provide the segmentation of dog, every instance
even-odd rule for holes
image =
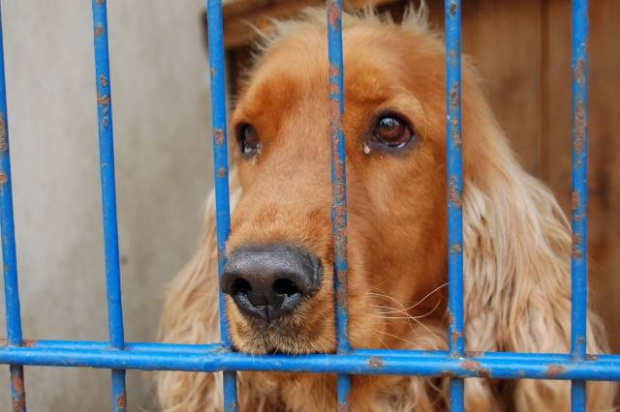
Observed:
[[[456,196],[446,176],[445,48],[440,34],[429,28],[426,7],[408,10],[400,24],[370,12],[343,16],[346,109],[343,122],[346,139],[349,209],[348,233],[350,341],[354,348],[447,350],[447,196]],[[220,286],[227,295],[227,317],[235,349],[252,354],[284,353],[289,354],[334,353],[336,345],[333,281],[334,249],[330,219],[331,206],[327,36],[325,10],[309,9],[301,20],[275,23],[275,32],[264,36],[232,116],[231,129],[234,164],[231,174],[232,229],[226,248],[227,261]],[[567,353],[570,349],[570,278],[571,230],[552,193],[519,165],[482,91],[476,71],[465,57],[463,67],[463,111],[464,195],[453,200],[461,205],[464,217],[464,244],[466,343],[468,351]],[[161,341],[194,344],[219,341],[217,252],[215,238],[213,193],[206,209],[206,229],[198,252],[169,287],[161,324]],[[319,411],[336,409],[334,375],[241,372],[238,376],[240,411]],[[448,409],[448,379],[407,376],[354,376],[351,400],[353,411],[440,411]],[[472,377],[465,382],[466,411],[570,411],[570,382],[525,380],[505,381]],[[222,406],[220,374],[172,372],[157,375],[158,399],[164,411],[220,411]],[[610,382],[588,382],[588,411],[612,410],[615,386]],[[602,324],[590,311],[587,335],[588,353],[603,353],[608,349]]]

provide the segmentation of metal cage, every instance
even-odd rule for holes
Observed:
[[[349,410],[350,376],[354,374],[391,375],[449,376],[451,380],[451,411],[464,411],[464,379],[472,377],[489,377],[501,379],[560,379],[572,381],[572,411],[586,411],[585,380],[620,380],[620,355],[588,356],[586,344],[587,286],[587,187],[588,93],[588,0],[573,0],[572,58],[573,130],[573,194],[576,206],[572,214],[573,239],[572,272],[572,321],[570,353],[548,354],[498,353],[468,354],[465,350],[464,334],[462,209],[459,200],[463,190],[461,139],[461,0],[445,0],[446,32],[446,81],[448,185],[451,195],[448,200],[450,351],[382,350],[363,350],[351,348],[348,340],[347,293],[347,207],[344,133],[342,127],[344,78],[341,23],[342,13],[341,0],[327,0],[327,16],[330,70],[330,124],[333,196],[332,219],[335,248],[335,277],[338,353],[293,356],[279,355],[252,356],[232,351],[225,314],[225,300],[220,293],[220,318],[222,342],[200,345],[184,345],[156,343],[126,343],[124,338],[115,191],[112,111],[106,0],[92,0],[103,217],[109,326],[109,342],[75,341],[26,341],[22,337],[13,215],[4,57],[0,52],[0,216],[4,270],[7,340],[0,348],[0,363],[10,365],[13,411],[26,411],[24,366],[89,367],[110,369],[112,376],[112,411],[126,411],[125,369],[224,372],[224,410],[236,411],[236,371],[276,371],[338,374],[337,394],[339,410]],[[207,0],[208,15],[215,179],[217,214],[217,238],[220,274],[225,262],[224,248],[230,229],[224,47],[221,0]],[[0,49],[3,50],[1,24],[0,20]]]

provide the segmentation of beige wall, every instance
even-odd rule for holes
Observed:
[[[26,338],[106,340],[107,332],[96,125],[91,2],[83,0],[11,0],[2,3],[6,55],[9,115],[14,181],[17,239],[24,332]],[[210,183],[208,70],[201,21],[203,0],[109,0],[109,12],[120,231],[126,336],[128,341],[154,340],[162,301],[163,288],[190,255],[198,237],[203,199]],[[109,372],[83,369],[26,368],[27,403],[31,411],[109,411]],[[128,372],[130,410],[153,410],[141,372]],[[8,370],[3,367],[0,374],[0,410],[9,410]],[[3,321],[1,335],[5,335]]]

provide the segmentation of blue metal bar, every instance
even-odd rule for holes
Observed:
[[[347,195],[346,172],[346,148],[343,121],[345,107],[344,86],[344,62],[342,42],[342,0],[327,0],[328,37],[329,75],[329,131],[331,146],[332,209],[331,213],[332,227],[334,242],[334,281],[337,333],[337,354],[346,355],[350,350],[348,335],[348,310],[347,306],[348,292],[347,233]],[[347,375],[338,375],[337,380],[337,386],[338,410],[347,411],[351,409],[349,400],[351,389],[351,378]]]
[[[190,344],[176,344],[148,342],[134,342],[125,344],[125,350],[132,352],[161,353],[167,353],[183,355],[191,353],[204,355],[205,352],[225,351],[226,349],[220,343],[202,344],[198,345]],[[79,341],[57,340],[24,340],[21,346],[32,348],[32,347],[51,349],[84,350],[110,350],[109,342],[101,341]],[[4,347],[11,346],[7,341],[0,341],[0,350]]]
[[[2,251],[4,271],[5,305],[8,341],[10,345],[22,345],[22,331],[18,281],[17,261],[15,239],[12,192],[12,186],[9,145],[9,136],[6,91],[6,80],[5,75],[2,18],[0,12],[0,224],[2,239]],[[26,400],[25,395],[23,365],[10,365],[12,408],[13,412],[26,411]]]
[[[83,367],[152,370],[174,370],[198,372],[209,372],[238,370],[251,371],[276,371],[302,373],[380,375],[406,375],[456,377],[462,378],[479,377],[499,379],[608,380],[620,380],[620,355],[608,355],[592,356],[580,361],[574,361],[571,354],[530,354],[491,352],[456,358],[446,351],[435,351],[351,350],[347,356],[328,354],[298,355],[265,355],[261,356],[227,351],[219,345],[187,345],[155,343],[131,343],[123,350],[112,349],[104,342],[37,341],[20,347],[0,346],[0,363],[40,366]]]
[[[446,36],[446,101],[447,113],[446,134],[447,158],[448,214],[449,314],[450,353],[454,358],[463,356],[465,349],[464,329],[463,276],[463,250],[462,195],[463,191],[462,172],[462,103],[461,99],[462,81],[461,48],[461,0],[445,0]],[[450,384],[451,390],[450,407],[452,411],[464,411],[464,382],[460,379],[452,379]]]
[[[572,293],[571,332],[571,354],[574,360],[582,360],[586,357],[587,335],[587,318],[588,276],[587,251],[588,234],[587,230],[588,184],[587,176],[588,170],[588,106],[589,102],[588,93],[589,62],[587,49],[589,28],[588,9],[588,0],[572,0],[572,192],[572,221],[573,241],[571,267]],[[572,386],[572,412],[586,412],[586,381],[573,381]]]
[[[221,343],[199,344],[179,344],[148,342],[131,342],[125,344],[125,350],[131,352],[168,353],[182,355],[193,353],[203,355],[207,352],[226,352],[227,350]],[[465,357],[470,358],[483,357],[493,359],[506,359],[511,361],[526,360],[545,362],[550,361],[562,362],[573,358],[565,354],[541,353],[486,352],[477,352],[469,353],[465,352]],[[109,350],[109,342],[99,341],[40,340],[23,340],[21,346],[53,349],[90,350]],[[356,349],[349,352],[356,355],[381,357],[385,356],[400,357],[418,356],[428,359],[441,359],[449,356],[451,352],[442,350],[430,351],[399,349]],[[586,360],[593,362],[602,361],[607,362],[620,361],[620,355],[587,355]],[[4,348],[12,345],[6,340],[0,340],[0,351]]]
[[[117,350],[124,349],[124,332],[122,308],[121,282],[116,203],[113,134],[113,123],[108,38],[107,7],[106,0],[92,0],[96,75],[98,126],[99,136],[101,180],[105,258],[106,283],[108,306],[108,316],[110,345]],[[112,372],[112,411],[126,412],[127,406],[125,379],[125,370],[115,368]]]
[[[216,199],[217,240],[218,256],[218,271],[220,278],[226,261],[226,244],[230,231],[229,176],[227,138],[226,74],[222,9],[221,0],[207,0],[208,34],[210,68],[212,115],[214,172]],[[236,374],[232,372],[224,372],[224,411],[231,412],[237,410]],[[219,297],[219,304],[221,339],[226,348],[231,349],[231,345],[226,314],[226,304],[225,295],[220,292]]]

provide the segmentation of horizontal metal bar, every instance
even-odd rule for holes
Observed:
[[[162,343],[148,342],[139,342],[137,343],[126,343],[125,348],[133,352],[179,352],[183,354],[192,353],[204,354],[207,351],[214,351],[223,349],[225,347],[220,343],[205,344],[199,345]],[[109,343],[105,341],[80,341],[58,340],[24,340],[22,346],[27,347],[47,348],[52,349],[85,350],[102,350],[110,348]],[[6,340],[0,340],[0,350],[8,344]]]
[[[16,347],[8,346],[0,347],[0,363],[39,366],[86,367],[115,369],[169,370],[213,372],[220,371],[263,371],[276,370],[282,372],[373,375],[402,375],[437,376],[463,378],[479,377],[503,379],[620,380],[620,355],[609,355],[589,356],[586,360],[574,361],[570,354],[529,354],[489,352],[458,358],[451,357],[448,351],[427,352],[423,351],[355,350],[348,355],[321,354],[307,355],[267,355],[261,356],[225,351],[220,344],[208,345],[178,345],[147,343],[128,343],[123,351],[111,348],[104,342],[79,342],[27,341],[28,346]]]

